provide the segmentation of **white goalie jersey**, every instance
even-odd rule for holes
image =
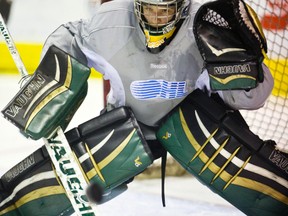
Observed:
[[[125,105],[131,107],[138,121],[150,126],[156,126],[159,121],[185,98],[190,93],[197,87],[205,88],[209,90],[209,80],[203,72],[203,60],[198,50],[193,33],[193,19],[200,5],[193,2],[188,6],[189,15],[184,20],[181,27],[169,45],[164,48],[159,54],[151,54],[146,48],[146,41],[145,36],[138,22],[134,13],[133,1],[111,1],[100,6],[95,15],[88,21],[84,20],[68,23],[59,27],[56,31],[49,36],[44,47],[43,53],[53,44],[66,51],[70,54],[83,61],[104,75],[104,79],[109,79],[111,84],[111,89],[107,99],[108,103],[108,109]],[[240,108],[234,98],[238,99],[242,104],[253,97],[255,104],[249,103],[249,107],[244,107],[251,109],[257,108],[263,104],[270,92],[273,83],[271,75],[266,78],[271,81],[259,90],[255,89],[256,92],[235,91],[235,93],[225,92],[220,92],[221,97],[229,104],[231,104],[236,108]],[[261,92],[255,101],[254,96],[257,92]]]

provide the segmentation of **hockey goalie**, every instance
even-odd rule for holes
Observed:
[[[242,0],[215,0],[202,5],[192,0],[151,0],[117,1],[104,2],[90,20],[82,20],[66,23],[57,28],[46,40],[40,65],[28,82],[2,111],[3,115],[18,127],[24,135],[36,139],[42,138],[49,139],[57,127],[61,127],[72,150],[73,156],[86,182],[97,185],[97,190],[88,190],[88,196],[92,202],[96,200],[98,190],[102,193],[100,204],[108,201],[126,190],[128,183],[133,184],[133,177],[142,172],[157,159],[169,152],[185,169],[205,185],[247,215],[252,216],[281,216],[288,215],[288,187],[287,154],[278,150],[274,140],[263,140],[251,131],[238,110],[254,110],[263,106],[273,87],[273,79],[269,70],[263,62],[267,48],[266,40],[257,16],[252,8]],[[10,216],[35,215],[71,215],[74,210],[60,178],[55,171],[55,166],[45,148],[39,145],[39,149],[18,164],[1,177],[0,190],[0,215]],[[66,127],[86,95],[89,68],[93,68],[102,73],[105,79],[110,81],[111,88],[107,98],[107,103],[100,115],[68,131]],[[18,175],[13,175],[13,170],[17,170],[29,161],[31,165]],[[17,111],[11,107],[24,99],[25,101]],[[60,166],[65,174],[70,172],[63,162]],[[58,149],[55,154],[61,157],[62,151]],[[33,85],[33,98],[29,93]]]

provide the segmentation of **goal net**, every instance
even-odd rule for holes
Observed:
[[[272,94],[264,107],[256,111],[242,111],[243,115],[250,126],[251,130],[261,138],[265,140],[268,139],[272,139],[276,142],[279,149],[288,152],[288,60],[288,0],[247,0],[246,2],[255,10],[259,17],[266,36],[268,47],[268,58],[264,61],[270,69],[274,78],[274,88]]]

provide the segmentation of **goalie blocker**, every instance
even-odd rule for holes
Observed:
[[[43,137],[48,138],[59,125],[64,131],[78,108],[86,97],[88,84],[87,85],[87,80],[90,74],[90,69],[66,53],[55,46],[51,46],[48,50],[40,64],[33,75],[25,84],[16,95],[2,111],[4,117],[17,126],[24,135],[36,140]]]
[[[82,124],[77,127],[65,133],[67,139],[75,155],[86,181],[91,183],[95,183],[100,187],[103,194],[103,202],[107,201],[125,190],[126,186],[130,179],[141,172],[152,163],[153,159],[152,155],[135,118],[131,110],[126,107],[121,107],[113,110]],[[74,211],[67,197],[59,179],[55,174],[54,168],[45,148],[42,147],[26,158],[1,177],[0,192],[0,215],[11,216],[65,215],[70,215]],[[69,172],[69,167],[65,167],[65,160],[60,165],[64,172]],[[61,155],[61,149],[55,149],[55,153]],[[76,182],[70,187],[77,187]],[[94,194],[89,196],[93,198]]]
[[[209,98],[206,94],[199,90],[195,90],[172,112],[157,132],[157,136],[163,146],[187,171],[194,175],[201,182],[247,215],[254,216],[271,216],[288,215],[288,160],[287,155],[280,152],[276,147],[274,141],[264,141],[250,131],[249,128],[239,112],[230,109],[224,105],[220,98],[215,99]]]

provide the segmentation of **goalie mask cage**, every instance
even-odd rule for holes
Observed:
[[[241,111],[251,130],[262,139],[265,140],[272,139],[277,143],[277,147],[283,151],[288,152],[288,0],[243,0],[255,10],[260,20],[267,40],[268,50],[267,55],[268,59],[264,60],[266,64],[270,69],[274,78],[274,88],[272,94],[264,106],[258,110],[254,111]],[[203,3],[210,2],[207,0],[197,0],[198,2]]]

